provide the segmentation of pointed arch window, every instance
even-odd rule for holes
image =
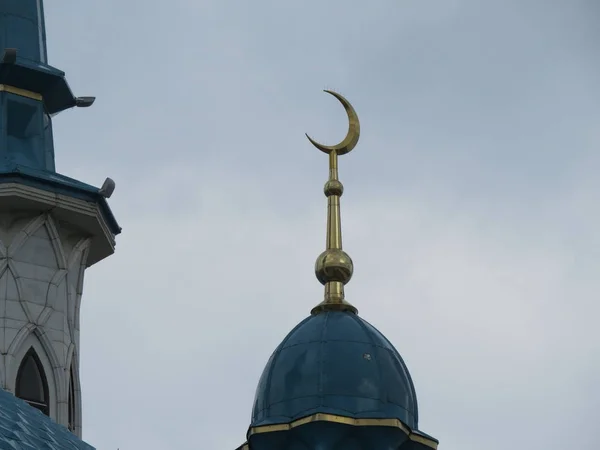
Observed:
[[[35,408],[43,412],[44,414],[49,415],[49,405],[48,384],[40,359],[32,347],[24,357],[17,374],[16,387],[16,396],[22,399]]]
[[[74,374],[73,367],[71,364],[70,373],[68,405],[68,427],[70,431],[75,432],[75,397],[74,378]]]

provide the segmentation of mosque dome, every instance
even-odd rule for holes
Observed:
[[[308,317],[293,329],[273,353],[264,370],[257,389],[253,410],[251,427],[287,423],[318,413],[361,419],[397,419],[413,430],[418,429],[418,410],[415,390],[408,369],[396,349],[377,329],[354,313],[342,311],[327,311]]]
[[[338,156],[350,152],[358,140],[360,126],[354,109],[344,97],[331,91],[326,91],[338,98],[346,110],[350,122],[347,136],[340,144],[333,146],[320,145],[307,135],[312,144],[329,155],[329,179],[323,189],[328,201],[326,250],[317,257],[314,274],[324,287],[323,301],[313,308],[310,316],[298,324],[275,350],[268,361],[259,382],[255,397],[247,441],[237,450],[382,450],[386,449],[407,450],[437,449],[438,440],[418,430],[418,409],[415,389],[409,372],[397,350],[376,328],[358,316],[358,310],[345,299],[345,286],[351,280],[354,266],[351,257],[343,250],[340,213],[340,198],[343,193],[343,186],[338,177]]]

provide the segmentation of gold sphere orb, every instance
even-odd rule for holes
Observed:
[[[324,191],[325,195],[329,197],[333,195],[342,196],[343,192],[343,186],[341,182],[337,180],[330,180],[325,184],[324,189]]]
[[[346,285],[350,280],[353,273],[353,264],[352,260],[348,254],[341,250],[333,249],[324,251],[317,259],[315,266],[315,273],[317,278],[323,285],[329,282],[340,282]]]

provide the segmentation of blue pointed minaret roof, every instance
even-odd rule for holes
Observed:
[[[52,124],[52,117],[68,108],[90,106],[94,101],[94,97],[76,97],[67,83],[64,72],[48,64],[43,0],[0,0],[0,183],[18,183],[97,204],[112,234],[119,234],[120,229],[100,189],[56,172]]]

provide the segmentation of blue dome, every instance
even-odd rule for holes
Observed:
[[[306,318],[292,330],[270,357],[259,382],[253,408],[251,427],[287,423],[318,413],[330,414],[361,419],[398,419],[413,430],[418,429],[418,410],[415,390],[408,370],[397,350],[378,330],[355,314],[347,312],[325,312]]]

